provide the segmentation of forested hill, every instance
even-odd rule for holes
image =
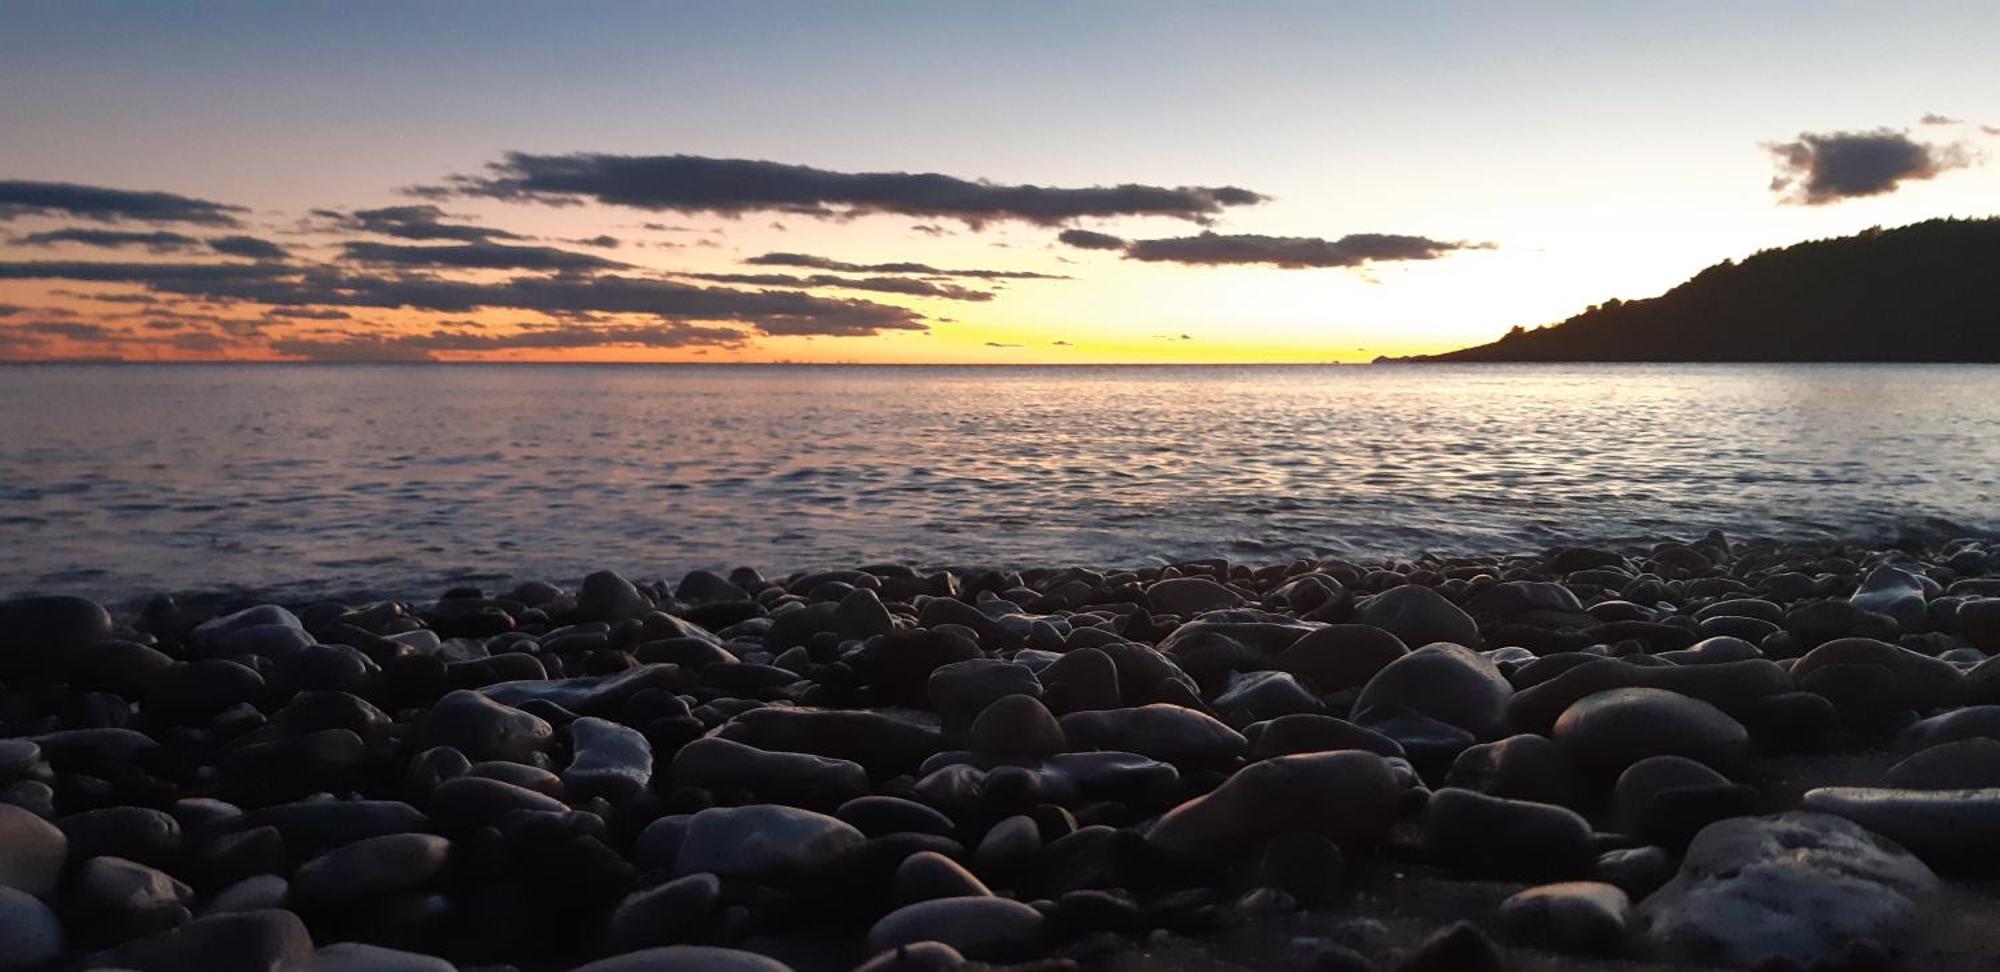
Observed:
[[[1854,236],[1807,242],[1712,266],[1659,297],[1629,301],[1611,300],[1557,324],[1531,329],[1516,327],[1496,342],[1442,354],[1382,361],[1443,362],[1615,361],[1931,361],[2000,362],[2000,218],[1933,220],[1894,229],[1872,229]]]

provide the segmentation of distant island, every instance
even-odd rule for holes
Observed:
[[[1443,362],[2000,362],[2000,218],[1932,220],[1894,229],[1875,228],[1853,236],[1806,242],[1711,266],[1659,297],[1627,301],[1612,299],[1561,322],[1531,329],[1517,326],[1492,343],[1434,355],[1376,359],[1377,363]]]

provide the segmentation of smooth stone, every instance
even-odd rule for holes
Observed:
[[[1033,669],[1016,661],[986,658],[975,658],[939,666],[927,679],[926,691],[929,704],[939,715],[945,732],[955,735],[965,732],[979,713],[997,699],[1010,695],[1043,696],[1043,684]]]
[[[1428,937],[1397,965],[1397,972],[1503,972],[1507,966],[1499,949],[1478,926],[1468,921],[1458,921]]]
[[[617,803],[645,791],[653,773],[653,750],[645,735],[627,726],[594,717],[582,717],[571,723],[569,729],[573,743],[573,760],[560,776],[564,789],[574,800],[600,796]]]
[[[268,604],[253,607],[204,622],[193,629],[189,636],[190,641],[211,656],[258,655],[275,659],[291,656],[314,643],[297,616],[283,607]]]
[[[1006,758],[1031,759],[1054,755],[1066,751],[1068,745],[1062,725],[1036,697],[1028,695],[1008,695],[988,705],[973,722],[968,735],[968,744],[975,753]]]
[[[1530,734],[1521,734],[1466,749],[1454,760],[1445,779],[1445,786],[1467,789],[1493,796],[1569,806],[1576,797],[1578,786],[1576,771],[1569,758],[1556,743],[1544,737]]]
[[[613,571],[599,571],[585,577],[577,592],[574,615],[580,620],[613,622],[637,617],[652,609],[653,603],[628,580]]]
[[[1808,791],[1800,801],[1805,810],[1834,815],[1851,821],[1902,846],[1936,870],[1954,873],[1989,875],[2000,873],[2000,789],[1930,790],[1906,790],[1872,787],[1823,787]]]
[[[649,689],[673,691],[681,678],[677,666],[665,664],[645,664],[608,674],[544,680],[512,681],[483,686],[476,690],[478,694],[506,706],[521,706],[535,700],[545,700],[579,715],[609,716],[633,696]]]
[[[603,959],[574,968],[570,972],[792,972],[791,967],[783,962],[752,952],[709,946],[673,945],[639,951]]]
[[[59,671],[66,665],[68,655],[84,647],[111,638],[113,620],[102,606],[85,598],[62,595],[39,595],[0,601],[0,674],[44,674]]]
[[[63,953],[65,939],[63,927],[54,912],[38,898],[14,887],[0,887],[0,972],[22,972],[50,964]]]
[[[462,775],[496,780],[561,800],[566,793],[562,779],[554,773],[536,766],[502,761],[488,761],[470,765]]]
[[[900,629],[866,641],[861,651],[851,653],[843,658],[867,683],[874,686],[885,704],[920,707],[929,702],[929,681],[936,672],[951,664],[985,657],[981,647],[1013,646],[1016,640],[1002,628],[969,605],[946,599],[931,599],[924,608],[924,617],[945,616],[978,625],[980,640],[976,641],[952,630]],[[956,609],[945,609],[941,605],[955,605]]]
[[[1660,846],[1649,845],[1608,851],[1599,855],[1592,869],[1592,878],[1619,887],[1633,900],[1642,899],[1668,882],[1676,873],[1677,863],[1673,854]]]
[[[1401,757],[1405,755],[1402,746],[1394,740],[1375,731],[1329,715],[1304,713],[1282,716],[1246,727],[1244,733],[1249,745],[1249,759],[1260,760],[1277,756],[1351,749],[1365,750],[1386,757]]]
[[[1426,806],[1423,825],[1423,844],[1435,859],[1453,868],[1481,874],[1529,879],[1573,878],[1587,874],[1594,860],[1591,826],[1580,815],[1562,806],[1496,797],[1457,788],[1443,788],[1434,793]]]
[[[1227,688],[1213,699],[1211,706],[1229,724],[1243,726],[1285,715],[1321,712],[1324,707],[1318,698],[1285,671],[1240,672],[1229,677]]]
[[[1364,685],[1380,670],[1408,653],[1408,648],[1397,636],[1381,628],[1363,624],[1334,624],[1312,631],[1294,642],[1279,655],[1275,662],[1276,669],[1293,674],[1317,693],[1329,693]]]
[[[1018,901],[990,896],[934,899],[904,906],[879,919],[867,934],[867,948],[874,953],[926,941],[942,942],[971,960],[993,962],[1021,961],[1038,956],[1042,947],[1045,919],[1039,911]]]
[[[12,888],[37,897],[47,897],[55,888],[68,855],[68,839],[62,830],[26,809],[0,802],[0,887]]]
[[[1115,709],[1122,705],[1122,695],[1116,663],[1109,654],[1095,647],[1082,647],[1063,654],[1039,673],[1045,706],[1059,716],[1081,711]]]
[[[831,618],[831,629],[842,638],[859,640],[896,630],[894,618],[875,590],[860,586],[841,599]]]
[[[1920,790],[1944,790],[2000,788],[2000,740],[1985,738],[1968,738],[1933,746],[1908,756],[1893,766],[1883,775],[1880,785],[1888,788]]]
[[[1657,657],[1682,665],[1714,664],[1759,659],[1763,657],[1762,651],[1754,644],[1739,637],[1721,635],[1705,637],[1688,648],[1658,653]]]
[[[442,872],[451,855],[452,842],[437,835],[409,833],[368,838],[316,857],[301,865],[291,880],[292,899],[302,910],[334,911],[426,885]]]
[[[253,702],[265,691],[265,680],[255,671],[237,662],[221,659],[205,659],[192,662],[176,663],[159,672],[149,686],[142,703],[142,709],[158,719],[183,724],[198,724],[235,705]]]
[[[751,806],[706,809],[691,816],[673,861],[673,872],[681,876],[703,873],[764,884],[786,884],[811,876],[816,870],[866,840],[860,831],[834,817],[793,807],[761,804]]]
[[[849,761],[886,775],[913,770],[927,757],[943,748],[943,734],[920,714],[859,710],[844,710],[770,705],[735,714],[715,735],[767,751],[801,753]]]
[[[1988,653],[2000,652],[2000,597],[1975,597],[1960,602],[1955,611],[1956,624],[1960,632],[1973,647]]]
[[[1662,793],[1679,788],[1728,786],[1732,783],[1726,776],[1699,761],[1678,755],[1658,755],[1635,761],[1619,775],[1612,789],[1613,816],[1619,828],[1632,833],[1642,833],[1651,802]]]
[[[2000,705],[1988,704],[1954,709],[1923,719],[1908,726],[1899,733],[1899,742],[1907,746],[1926,746],[1975,738],[2000,739]]]
[[[944,898],[991,895],[990,889],[974,875],[956,862],[934,851],[920,851],[904,859],[895,872],[891,888],[891,897],[899,905]]]
[[[1178,765],[1207,768],[1223,768],[1242,756],[1248,747],[1243,735],[1205,713],[1171,704],[1157,703],[1132,708],[1075,712],[1061,717],[1060,724],[1070,744],[1076,748],[1134,753]]]
[[[1657,688],[1623,688],[1594,693],[1571,704],[1557,720],[1551,737],[1586,771],[1619,772],[1642,759],[1662,755],[1682,756],[1713,766],[1735,766],[1748,757],[1749,732],[1737,721],[1707,702]]]
[[[1498,920],[1510,937],[1530,945],[1563,952],[1598,953],[1615,950],[1625,940],[1632,907],[1626,892],[1614,885],[1595,881],[1577,881],[1536,886],[1510,896],[1499,906]]]
[[[444,781],[432,792],[427,808],[440,831],[453,834],[464,834],[495,823],[514,811],[562,813],[570,809],[561,800],[522,786],[483,776],[466,775]]]
[[[867,837],[874,838],[896,833],[917,833],[951,836],[957,828],[952,820],[937,810],[915,801],[884,795],[870,795],[849,800],[837,809],[835,816],[860,830]]]
[[[202,918],[166,935],[135,942],[92,958],[88,967],[139,970],[143,972],[272,972],[295,969],[311,960],[314,945],[305,924],[293,913],[282,909],[248,912],[218,914]]]
[[[357,942],[340,942],[320,947],[305,964],[296,967],[297,972],[456,972],[457,967],[440,957]]]
[[[277,874],[266,873],[251,875],[235,882],[214,893],[203,906],[203,915],[246,912],[288,908],[290,898],[290,882]]]
[[[998,878],[1015,878],[1036,859],[1044,845],[1039,824],[1031,817],[1024,815],[1013,815],[1000,821],[986,831],[975,848],[972,859],[974,867],[981,873]]]
[[[77,870],[66,891],[68,910],[74,923],[88,927],[92,935],[113,942],[149,935],[186,923],[191,917],[189,906],[195,896],[192,888],[161,871],[121,858],[102,856],[86,860]]]
[[[1791,692],[1795,689],[1793,678],[1784,668],[1767,659],[1685,666],[1636,664],[1620,659],[1602,658],[1583,661],[1557,675],[1516,694],[1508,704],[1508,721],[1517,731],[1546,733],[1573,703],[1594,693],[1623,688],[1655,688],[1701,700],[1728,713],[1743,713],[1768,696]]]
[[[1710,603],[1694,612],[1695,620],[1704,622],[1717,617],[1742,617],[1754,619],[1775,625],[1783,625],[1785,618],[1784,606],[1772,601],[1758,598],[1729,598]]]
[[[868,773],[862,765],[846,760],[793,752],[770,752],[727,739],[711,736],[685,744],[675,755],[668,772],[676,786],[746,790],[765,798],[833,807],[869,792]]]
[[[1674,879],[1641,902],[1637,914],[1649,940],[1667,957],[1686,962],[1748,968],[1777,960],[1796,968],[1843,961],[1852,942],[1867,939],[1892,948],[1917,923],[1920,908],[1939,885],[1929,868],[1901,848],[1845,819],[1818,813],[1792,812],[1764,817],[1739,817],[1710,824],[1694,838]]]
[[[696,872],[626,896],[610,915],[605,936],[607,952],[623,953],[651,947],[675,944],[691,935],[714,909],[720,897],[721,885],[716,875]]]
[[[456,690],[441,698],[419,726],[416,739],[419,748],[446,746],[456,749],[475,762],[491,760],[531,763],[553,743],[554,729],[547,721],[471,690]]]
[[[1469,647],[1479,644],[1478,625],[1471,616],[1431,588],[1406,584],[1372,595],[1357,606],[1355,622],[1381,628],[1393,634],[1407,645],[1427,645],[1440,642]]]
[[[967,965],[964,955],[944,943],[933,941],[924,941],[896,947],[878,954],[854,968],[853,972],[951,972]]]
[[[70,853],[80,860],[101,856],[121,857],[154,867],[166,868],[176,863],[182,849],[182,832],[178,820],[164,812],[143,807],[119,806],[81,812],[59,819],[56,823],[67,839]]]
[[[1393,821],[1404,790],[1385,759],[1367,751],[1351,750],[1277,757],[1246,766],[1209,793],[1190,799],[1158,818],[1145,830],[1144,841],[1154,852],[1195,867],[1210,868],[1226,864],[1278,834],[1291,831],[1317,833],[1349,846],[1367,846],[1381,839]]]
[[[409,804],[398,801],[361,800],[357,801],[303,800],[251,810],[241,820],[242,829],[269,826],[280,832],[289,848],[298,856],[312,855],[365,838],[394,833],[421,832],[429,829],[429,819]]]
[[[1239,607],[1245,603],[1244,599],[1234,591],[1205,577],[1179,577],[1158,581],[1144,588],[1149,609],[1157,613],[1188,616],[1210,611]]]
[[[154,648],[128,641],[103,641],[92,644],[81,644],[64,652],[63,665],[68,671],[68,681],[73,689],[110,692],[128,699],[142,698],[160,673],[178,663],[172,657]]]
[[[1903,569],[1885,564],[1875,568],[1866,576],[1854,594],[1850,596],[1849,603],[1863,610],[1894,618],[1905,632],[1921,630],[1925,623],[1926,601],[1924,586],[1917,576]]]
[[[1384,666],[1365,684],[1353,707],[1356,721],[1369,724],[1367,715],[1372,708],[1401,709],[1465,730],[1479,740],[1494,739],[1506,734],[1508,701],[1514,696],[1514,689],[1492,662],[1456,644],[1429,644]]]
[[[1816,672],[1837,665],[1861,665],[1878,666],[1895,676],[1890,685],[1881,686],[1891,704],[1907,709],[1924,710],[1951,705],[1958,701],[1963,679],[1958,669],[1949,663],[1884,641],[1863,637],[1846,637],[1826,641],[1810,651],[1794,665],[1790,673],[1802,689],[1814,690],[1808,682]]]

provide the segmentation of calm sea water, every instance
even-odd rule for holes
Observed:
[[[1648,366],[989,368],[478,366],[42,366],[0,367],[0,591],[75,592],[120,599],[155,590],[255,589],[298,598],[324,593],[432,594],[451,584],[578,576],[604,566],[646,579],[746,563],[770,572],[867,562],[1126,565],[1211,555],[1264,563],[1299,556],[1523,551],[1572,540],[1696,535],[1715,526],[1737,535],[1880,537],[1935,516],[1984,532],[2000,498],[2000,368],[1968,366]]]

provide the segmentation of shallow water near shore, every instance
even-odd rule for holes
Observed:
[[[419,590],[532,577],[572,579],[599,567],[670,579],[691,568],[752,564],[769,572],[861,562],[1132,565],[1217,555],[1246,560],[1534,549],[1566,541],[1692,535],[1716,527],[1740,536],[1885,538],[1934,518],[1983,533],[2000,492],[2000,367],[1827,365],[1248,367],[325,366],[40,365],[0,367],[0,593],[44,591],[123,599],[150,590],[244,589],[282,597]]]

